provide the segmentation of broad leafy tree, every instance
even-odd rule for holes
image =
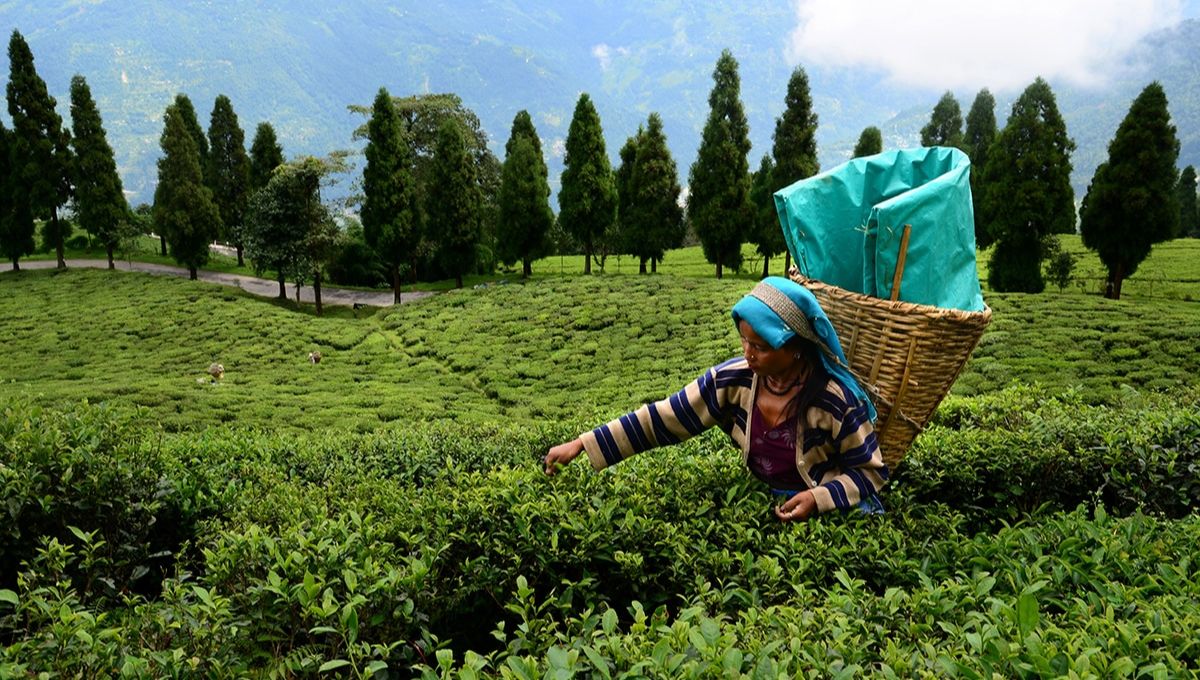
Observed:
[[[59,219],[58,211],[72,196],[70,169],[72,162],[69,133],[63,126],[61,117],[55,110],[56,100],[49,94],[45,83],[36,71],[33,54],[21,34],[14,29],[9,43],[10,75],[7,85],[7,105],[13,124],[11,142],[13,186],[18,199],[17,221],[23,225],[35,218],[50,218],[44,227],[46,240],[54,244],[59,268],[65,268],[64,242],[70,231],[70,223]],[[20,226],[16,230],[23,231],[26,227]]]
[[[789,78],[783,114],[776,121],[772,148],[774,172],[773,178],[763,177],[763,181],[768,181],[768,197],[773,204],[771,194],[796,182],[815,175],[819,169],[815,136],[818,124],[818,117],[814,111],[807,76],[802,67],[796,67]],[[777,235],[760,233],[759,216],[755,215],[754,235],[749,239],[770,251],[769,256],[761,248],[758,252],[764,256],[764,271],[769,265],[769,257],[780,252],[785,253],[785,271],[790,265],[790,255],[785,246],[778,247],[782,240],[782,231]]]
[[[121,240],[130,223],[129,206],[124,196],[112,149],[107,140],[101,117],[86,81],[82,75],[75,75],[71,82],[70,94],[73,137],[72,142],[75,150],[74,177],[76,214],[80,226],[99,241],[105,247],[109,269],[115,269],[114,250]]]
[[[881,130],[877,127],[873,126],[869,126],[862,131],[859,139],[854,148],[852,157],[857,158],[881,153],[883,149]]]
[[[401,302],[400,267],[412,259],[419,240],[419,234],[412,176],[412,155],[406,132],[387,89],[379,88],[368,126],[363,185],[364,197],[361,212],[365,238],[388,268],[396,304]]]
[[[688,216],[701,242],[706,259],[716,266],[716,277],[721,279],[724,267],[739,269],[742,263],[741,245],[750,231],[754,221],[749,199],[749,173],[747,157],[750,148],[748,124],[740,98],[740,81],[737,62],[728,50],[723,50],[713,72],[714,86],[709,97],[710,111],[703,131],[697,159],[690,168]]]
[[[932,111],[930,121],[921,129],[921,140],[922,146],[938,146],[961,147],[963,139],[963,122],[960,105],[952,93],[947,91],[939,100]]]
[[[12,262],[14,271],[20,271],[19,258],[33,252],[35,248],[34,237],[35,227],[27,195],[17,189],[12,156],[13,133],[0,122],[0,254]]]
[[[499,210],[497,229],[497,253],[500,261],[509,264],[520,261],[522,265],[522,277],[527,278],[532,275],[531,262],[547,251],[549,235],[554,223],[554,216],[549,203],[550,190],[548,182],[548,170],[543,157],[540,141],[528,112],[521,110],[514,119],[503,164],[498,198]]]
[[[466,145],[461,127],[454,120],[445,120],[442,124],[435,149],[429,191],[426,195],[426,213],[431,241],[437,244],[437,256],[444,271],[454,276],[457,288],[463,287],[463,275],[475,268],[480,235],[482,193],[474,173],[475,168]]]
[[[249,191],[250,173],[250,160],[245,148],[244,132],[240,126],[230,100],[226,95],[218,95],[211,113],[208,134],[209,150],[207,180],[219,210],[222,222],[222,237],[235,245],[239,267],[244,265],[242,228]]]
[[[198,269],[209,261],[209,243],[216,237],[220,222],[220,216],[209,189],[204,184],[199,155],[194,136],[189,129],[185,117],[176,104],[171,104],[166,111],[164,128],[160,140],[163,155],[158,162],[158,184],[156,188],[153,215],[156,230],[166,238],[173,258],[188,269],[190,278],[194,280],[198,278]]]
[[[1109,145],[1109,159],[1098,167],[1080,208],[1080,229],[1084,245],[1098,254],[1107,271],[1106,297],[1119,300],[1124,279],[1134,274],[1138,266],[1150,253],[1153,244],[1172,238],[1178,230],[1179,215],[1177,159],[1180,145],[1170,118],[1165,92],[1159,82],[1153,82],[1138,95]]]
[[[759,255],[763,257],[762,278],[769,276],[770,258],[786,251],[786,243],[773,198],[773,175],[775,167],[770,156],[764,153],[758,170],[753,174],[750,196],[754,211],[754,225],[749,241],[754,244]]]
[[[1037,78],[1014,103],[1005,128],[999,132],[992,146],[984,172],[984,186],[981,207],[985,223],[995,243],[989,266],[989,284],[996,292],[1040,292],[1045,288],[1041,267],[1043,238],[1048,234],[1069,233],[1074,229],[1075,212],[1070,181],[1071,166],[1070,155],[1076,146],[1069,137],[1051,88],[1043,79]]]
[[[657,113],[650,113],[644,132],[639,131],[631,181],[631,201],[629,220],[630,231],[636,235],[630,244],[630,252],[639,259],[639,271],[644,274],[646,261],[650,260],[652,273],[657,271],[657,263],[663,259],[666,250],[678,246],[683,239],[685,227],[682,208],[679,204],[679,198],[682,190],[678,181],[678,170],[668,146],[661,118]]]
[[[984,190],[983,172],[987,162],[989,149],[997,134],[997,126],[995,114],[995,99],[987,88],[983,88],[976,96],[967,117],[962,149],[968,154],[971,161],[970,183],[975,224],[976,247],[985,248],[991,244],[991,235],[985,224],[980,207]]]
[[[584,274],[590,274],[592,259],[597,250],[598,243],[610,230],[615,220],[618,199],[615,182],[606,150],[600,118],[588,95],[584,92],[578,99],[565,143],[566,149],[559,198],[560,209],[559,220],[563,226],[583,247],[585,259]]]
[[[1194,167],[1188,164],[1181,173],[1178,185],[1178,195],[1180,219],[1180,224],[1176,236],[1195,236],[1200,235],[1200,213],[1198,213],[1197,194],[1197,175]]]
[[[250,151],[249,174],[249,194],[265,187],[269,181],[274,170],[284,163],[284,154],[273,126],[268,122],[258,123]]]

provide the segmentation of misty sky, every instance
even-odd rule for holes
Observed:
[[[790,37],[786,55],[794,63],[816,64],[877,69],[899,85],[943,89],[975,89],[986,86],[997,92],[1023,88],[1037,76],[1084,86],[1103,86],[1106,77],[1146,34],[1174,25],[1182,19],[1200,17],[1200,0],[909,0],[795,0],[797,25]]]

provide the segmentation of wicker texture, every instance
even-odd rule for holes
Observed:
[[[852,372],[872,398],[878,414],[876,430],[884,460],[892,469],[901,460],[916,436],[927,424],[938,405],[947,394],[991,320],[991,308],[971,312],[881,299],[860,294],[804,277],[793,267],[788,276],[812,291],[834,326]]]

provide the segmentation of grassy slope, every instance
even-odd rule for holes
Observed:
[[[0,274],[0,317],[6,357],[0,395],[26,395],[43,404],[106,400],[148,407],[169,430],[188,429],[229,422],[270,428],[372,430],[407,418],[475,420],[609,416],[665,394],[738,349],[726,315],[729,306],[749,288],[749,279],[676,276],[538,276],[530,283],[458,291],[362,317],[317,318],[219,286],[121,272],[69,271]],[[1190,384],[1200,365],[1200,303],[1156,297],[1166,289],[1183,292],[1188,283],[1160,284],[1154,297],[1140,297],[1132,284],[1125,300],[1109,301],[1072,291],[1034,296],[988,294],[995,321],[954,390],[963,396],[990,392],[1014,380],[1043,382],[1052,393],[1080,385],[1088,401],[1107,401],[1122,383],[1155,390]],[[1151,278],[1161,272],[1183,279],[1197,252],[1192,240],[1163,245],[1141,272]],[[702,266],[694,250],[670,253],[663,270]],[[219,386],[204,382],[206,366],[220,361],[228,371]],[[325,360],[314,367],[305,358],[316,348]]]

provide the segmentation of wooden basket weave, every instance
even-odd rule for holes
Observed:
[[[884,460],[892,469],[901,460],[916,436],[928,423],[935,409],[948,392],[990,321],[992,313],[987,306],[981,311],[971,312],[871,297],[804,277],[794,267],[788,272],[791,279],[809,289],[817,299],[836,330],[851,371],[871,397],[877,411],[876,433]]]

